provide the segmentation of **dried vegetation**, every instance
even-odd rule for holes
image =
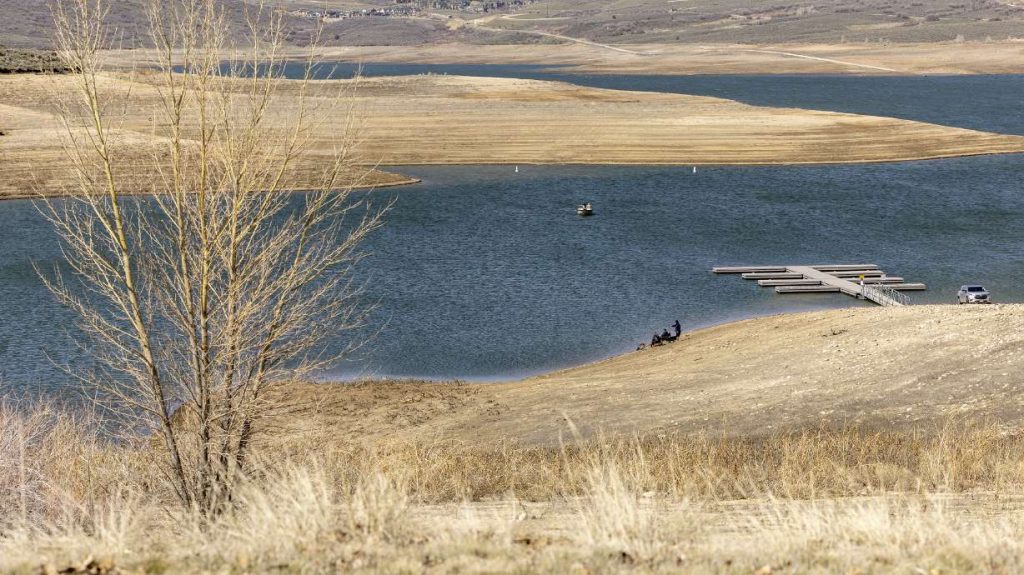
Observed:
[[[201,570],[332,572],[340,568],[361,572],[754,572],[888,572],[896,570],[1013,572],[1021,567],[1024,437],[956,423],[929,433],[832,430],[742,438],[693,436],[576,438],[556,447],[523,447],[511,442],[496,445],[430,444],[325,436],[319,433],[275,434],[258,442],[259,461],[225,513],[208,519],[182,512],[166,482],[147,461],[159,455],[156,443],[116,442],[100,432],[102,421],[46,405],[8,404],[0,410],[0,494],[0,571],[29,573],[43,570],[191,572]]]

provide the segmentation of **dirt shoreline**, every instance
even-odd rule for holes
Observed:
[[[890,43],[852,43],[838,44],[805,43],[755,44],[620,44],[604,47],[599,44],[574,43],[518,45],[471,45],[458,43],[400,47],[388,46],[330,47],[321,49],[320,57],[350,62],[418,64],[508,64],[564,67],[559,70],[568,73],[679,75],[704,74],[718,75],[739,74],[771,75],[776,74],[916,75],[1024,74],[1024,41],[1010,40],[987,42]],[[305,55],[295,50],[296,58]]]
[[[317,55],[320,59],[357,63],[512,65],[560,67],[560,71],[570,73],[640,75],[743,74],[764,75],[782,74],[833,75],[947,75],[1024,74],[1024,40],[1000,40],[991,42],[871,43],[852,42],[839,44],[803,42],[764,44],[696,43],[604,44],[588,42],[571,42],[544,44],[469,44],[456,42],[408,46],[341,46],[320,48]],[[108,51],[113,63],[125,66],[144,61],[151,55],[147,50]],[[288,48],[284,54],[299,61],[309,56],[306,49]]]
[[[707,434],[746,437],[824,427],[872,429],[940,429],[949,422],[965,421],[1015,430],[1024,422],[1024,395],[1017,375],[1024,366],[1024,309],[1022,303],[986,306],[921,305],[898,308],[859,308],[783,314],[736,321],[685,333],[680,341],[659,348],[627,353],[577,367],[506,383],[385,382],[362,385],[315,385],[300,389],[295,396],[311,400],[321,410],[314,416],[354,437],[394,437],[417,441],[449,440],[484,445],[509,441],[549,446],[576,430],[586,436],[597,434]]]

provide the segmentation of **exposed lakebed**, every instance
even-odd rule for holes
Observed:
[[[381,201],[396,200],[385,227],[368,241],[369,257],[358,271],[369,287],[368,300],[378,303],[374,327],[381,331],[360,356],[325,375],[349,377],[358,374],[439,378],[503,379],[579,364],[627,350],[679,317],[687,329],[755,315],[865,304],[837,294],[781,296],[734,277],[715,277],[709,271],[712,265],[864,262],[877,263],[892,273],[929,284],[930,291],[911,295],[916,303],[948,303],[961,283],[984,282],[1000,301],[1024,301],[1024,288],[1018,280],[1024,270],[1024,157],[984,156],[949,160],[874,165],[700,168],[695,175],[689,167],[521,166],[518,174],[509,166],[408,167],[395,170],[424,180],[421,184],[375,191]],[[900,117],[976,129],[1024,134],[1020,77],[688,77],[574,76],[524,67],[438,66],[367,66],[365,74],[433,72],[560,79],[600,87],[659,90],[728,97],[755,104],[805,107]],[[44,289],[32,269],[33,262],[46,267],[60,259],[54,235],[29,201],[0,202],[5,225],[0,231],[0,379],[16,386],[50,386],[65,377],[51,366],[47,355],[87,368],[88,363],[63,331],[71,318]],[[598,215],[585,220],[575,215],[574,204],[592,200]]]

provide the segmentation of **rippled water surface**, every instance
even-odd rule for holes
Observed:
[[[381,333],[361,356],[335,368],[328,376],[366,374],[499,380],[581,363],[627,350],[678,318],[688,328],[783,311],[866,305],[834,294],[782,296],[735,277],[715,277],[709,271],[713,265],[870,262],[931,288],[912,297],[916,302],[949,302],[961,283],[981,282],[1001,301],[1024,301],[1024,197],[1021,193],[1024,157],[991,156],[927,162],[852,166],[700,168],[588,166],[565,167],[501,166],[404,168],[397,170],[424,179],[422,184],[373,192],[381,201],[396,200],[386,226],[367,245],[372,254],[360,270],[379,306],[374,320]],[[567,77],[591,85],[679,91],[731,97],[762,104],[794,105],[906,117],[969,127],[1024,133],[1019,104],[1021,77],[928,78],[748,77],[634,78],[613,76]],[[43,289],[31,265],[51,266],[60,255],[53,235],[29,202],[0,202],[0,304],[0,376],[9,384],[47,388],[62,377],[50,365],[47,355],[87,367],[60,326],[68,325],[68,316]],[[551,74],[519,67],[434,67],[435,72],[547,77]],[[574,215],[575,203],[592,200],[598,215],[586,220]],[[367,73],[404,71],[370,66]]]

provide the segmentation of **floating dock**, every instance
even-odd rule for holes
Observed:
[[[739,274],[744,279],[757,281],[758,285],[765,287],[773,287],[778,294],[818,293],[843,293],[884,306],[900,306],[909,304],[909,299],[903,291],[918,291],[927,289],[924,283],[908,283],[900,276],[889,276],[875,264],[833,264],[835,265],[726,267],[716,267],[711,270],[717,274]]]

